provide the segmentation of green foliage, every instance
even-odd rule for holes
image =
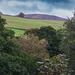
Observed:
[[[9,38],[13,38],[14,36],[14,31],[10,30],[5,28],[4,25],[6,24],[6,20],[4,19],[0,16],[0,35],[4,37],[5,39]]]
[[[2,18],[1,17],[0,15],[0,31],[4,30],[4,25],[6,24],[6,20]]]
[[[3,36],[6,40],[8,38],[12,39],[14,36],[14,34],[15,32],[9,29],[6,29],[6,28],[0,33],[2,37]]]
[[[25,32],[25,34],[34,34],[34,35],[39,37],[40,41],[42,39],[46,39],[48,41],[49,45],[50,46],[46,49],[48,50],[51,57],[60,53],[62,52],[60,50],[59,52],[59,47],[61,43],[62,39],[62,34],[63,30],[61,29],[56,31],[55,29],[50,26],[44,26],[39,29],[30,29]]]
[[[15,56],[10,55],[10,54],[3,53],[1,54],[0,52],[0,75],[29,75],[29,74],[26,67],[24,65],[22,61],[23,61],[21,57]],[[27,63],[27,62],[28,61],[24,62]]]
[[[61,48],[62,41],[64,38],[64,32],[63,34],[64,30],[65,29],[60,29],[56,31],[56,33],[58,40],[59,44],[58,42],[59,48],[61,51],[61,53],[65,53],[64,52]]]
[[[53,28],[49,26],[45,26],[47,27],[41,27],[39,31],[39,34],[38,35],[40,39],[44,39],[44,38],[48,41],[49,45],[48,50],[50,54],[51,57],[60,53],[61,53],[59,50],[59,46],[60,40],[59,42],[60,38],[58,38],[56,34],[56,30]]]
[[[35,57],[33,57],[25,53],[22,53],[20,56],[22,61],[23,67],[24,65],[27,69],[30,75],[36,75],[36,73],[37,67],[35,67],[35,63],[38,61],[43,61],[39,58]]]
[[[67,57],[63,54],[59,54],[59,55],[53,57],[49,60],[47,60],[44,62],[37,62],[36,65],[38,67],[37,71],[38,70],[39,75],[45,75],[43,74],[48,75],[61,75],[61,74],[65,75],[66,74],[67,60],[69,60],[65,58]]]
[[[56,31],[56,34],[60,42],[61,42],[64,37],[63,35],[65,34],[63,34],[64,30],[62,29],[60,29]]]
[[[20,51],[19,45],[15,42],[14,42],[13,38],[14,36],[14,32],[11,30],[7,29],[4,27],[5,21],[4,19],[0,17],[0,22],[1,20],[0,24],[0,28],[1,26],[2,28],[0,31],[0,75],[35,75],[36,73],[36,71],[37,67],[36,69],[35,64],[36,62],[41,60],[41,59],[29,56],[29,55]]]
[[[26,35],[30,34],[34,34],[36,36],[38,36],[39,31],[38,33],[39,29],[37,28],[34,28],[26,30],[24,34],[28,34]]]
[[[18,52],[21,50],[18,50],[19,45],[14,42],[13,40],[8,40],[10,39],[6,40],[5,41],[2,37],[2,39],[0,39],[0,45],[1,49],[0,47],[0,52],[5,52],[9,54],[15,55],[16,53],[18,56]],[[1,38],[1,37],[0,36],[0,38]]]
[[[0,25],[2,28],[0,31],[0,52],[5,52],[6,53],[15,55],[16,54],[20,51],[16,49],[18,49],[18,44],[15,43],[12,39],[14,36],[14,31],[10,30],[5,28],[4,25],[6,22],[6,20],[0,17],[0,22],[1,20]]]
[[[5,75],[5,74],[10,75],[10,74],[13,75],[35,75],[36,73],[36,71],[37,67],[36,69],[35,64],[36,62],[41,60],[41,59],[29,56],[29,55],[25,53],[19,52],[17,56],[16,51],[14,55],[8,54],[6,52],[2,52],[1,54],[0,52],[0,74]],[[13,52],[12,51],[12,53],[13,53]]]
[[[65,22],[64,27],[65,25],[64,34],[65,37],[62,42],[62,47],[61,45],[62,49],[63,51],[64,49],[64,52],[68,55],[66,56],[70,59],[68,63],[70,63],[68,65],[68,69],[70,69],[74,70],[74,74],[73,72],[71,75],[75,75],[75,21],[75,17],[71,19],[67,18],[69,19]]]

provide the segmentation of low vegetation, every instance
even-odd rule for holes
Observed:
[[[59,23],[60,25],[64,23],[62,22],[54,21],[38,20],[24,19],[16,17],[6,16],[0,16],[0,75],[66,75],[70,74],[71,75],[75,75],[75,18],[69,19],[65,22],[64,26],[65,26],[62,30],[61,27],[58,28]],[[13,35],[16,33],[12,30],[5,27],[22,28],[27,29],[24,34],[16,35],[17,36]],[[56,29],[50,26],[51,24],[57,26]],[[7,18],[7,26],[6,24],[6,20]],[[6,19],[1,18],[3,17],[6,18]],[[29,29],[32,28],[34,29]]]
[[[66,75],[66,70],[68,61],[66,60],[69,60],[65,58],[67,57],[63,54],[59,54],[59,55],[53,57],[49,60],[47,60],[44,62],[38,62],[36,63],[36,67],[38,67],[38,73],[41,75],[45,75],[43,74],[48,75],[58,75],[63,74],[61,75]]]
[[[71,75],[75,75],[75,17],[71,18],[73,19],[69,19],[65,22],[64,27],[65,25],[64,34],[65,38],[63,38],[61,47],[62,49],[63,51],[64,49],[65,54],[66,52],[67,58],[69,58],[68,68],[68,72],[69,70],[73,70],[73,73],[72,71]]]
[[[30,29],[25,31],[25,34],[33,34],[39,37],[40,40],[44,39],[48,41],[49,44],[47,48],[46,49],[48,50],[50,57],[52,57],[56,55],[61,53],[60,49],[59,51],[59,46],[61,41],[61,37],[58,38],[58,32],[56,32],[56,30],[50,26],[44,26],[39,29],[35,28],[36,29]],[[61,35],[63,34],[59,32]]]
[[[27,35],[27,38],[25,38],[25,35],[21,35],[21,36],[14,38],[14,41],[18,43],[19,43],[20,47],[20,50],[21,48],[22,52],[25,52],[32,56],[38,57],[44,60],[45,59],[49,59],[49,55],[46,48],[48,46],[48,42],[44,39],[43,40],[39,40],[37,36],[31,35]]]
[[[21,50],[19,48],[19,44],[17,44],[17,43],[13,41],[14,36],[14,32],[11,30],[5,28],[4,25],[5,23],[6,25],[6,20],[0,17],[0,75],[35,75],[37,68],[36,69],[35,64],[36,62],[42,60],[40,58],[34,57],[31,56],[26,53],[21,52]]]

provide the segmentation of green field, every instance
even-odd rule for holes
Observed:
[[[51,26],[57,30],[58,29],[63,28],[64,21],[58,21],[48,20],[44,20],[30,19],[26,19],[17,17],[7,16],[3,16],[2,14],[2,17],[6,19],[7,25],[6,23],[5,27],[11,27],[16,28],[25,29],[36,28],[40,28],[42,26]]]
[[[22,30],[16,29],[12,29],[15,33],[16,34],[22,34],[26,31]]]

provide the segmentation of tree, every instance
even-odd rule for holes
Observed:
[[[1,15],[0,18],[0,31],[3,31],[4,30],[4,26],[6,23],[6,19],[1,18]]]
[[[34,57],[33,57],[29,55],[24,52],[24,53],[20,51],[19,46],[16,42],[13,41],[14,35],[14,31],[8,29],[3,26],[6,24],[6,20],[4,19],[0,16],[0,75],[37,75],[35,74],[37,69],[35,66],[35,64],[36,62],[41,60],[41,59]]]
[[[65,25],[64,34],[64,38],[62,44],[62,48],[67,55],[67,56],[69,59],[68,65],[68,69],[73,70],[74,72],[72,73],[71,74],[71,75],[75,75],[75,23],[75,17],[71,18],[72,19],[68,18],[69,19],[65,22],[64,27]]]
[[[42,59],[48,59],[49,58],[49,54],[47,52],[46,48],[48,44],[48,42],[47,41],[43,39],[44,40],[39,40],[38,37],[30,34],[29,36],[28,34],[26,39],[24,35],[24,39],[23,37],[20,38],[19,36],[18,39],[14,39],[14,42],[15,40],[18,44],[19,42],[20,48],[22,51],[27,53],[32,56],[38,57]]]
[[[30,28],[32,29],[27,29],[24,34],[28,34],[26,35],[31,34],[35,34],[33,35],[38,36],[39,32],[39,29],[37,28]]]
[[[18,52],[17,48],[18,50],[18,44],[15,43],[12,39],[14,36],[14,31],[8,29],[3,26],[6,24],[6,20],[2,18],[1,17],[0,15],[0,52],[5,52],[9,54],[14,54]]]
[[[50,26],[44,26],[39,29],[35,28],[36,29],[31,29],[26,31],[25,34],[34,34],[34,35],[39,37],[40,40],[43,39],[47,40],[49,44],[49,47],[48,45],[47,49],[51,57],[60,53],[62,52],[60,50],[59,52],[59,47],[61,40],[62,33],[61,29],[59,34],[55,29]],[[58,35],[59,35],[59,36],[58,37]]]
[[[24,13],[20,12],[18,16],[19,17],[24,18]]]
[[[48,41],[49,45],[49,47],[47,48],[51,57],[52,57],[62,52],[59,51],[59,45],[60,41],[58,40],[61,40],[57,37],[56,32],[56,30],[50,26],[44,26],[40,28],[39,33],[38,35],[40,39],[46,39]]]

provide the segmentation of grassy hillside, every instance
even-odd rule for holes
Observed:
[[[18,28],[23,29],[36,28],[40,28],[42,26],[51,26],[56,29],[63,28],[63,26],[61,26],[65,23],[63,21],[59,21],[47,20],[42,20],[30,19],[26,19],[17,17],[7,16],[3,16],[3,15],[1,16],[7,20],[7,24],[4,26],[9,27]]]

